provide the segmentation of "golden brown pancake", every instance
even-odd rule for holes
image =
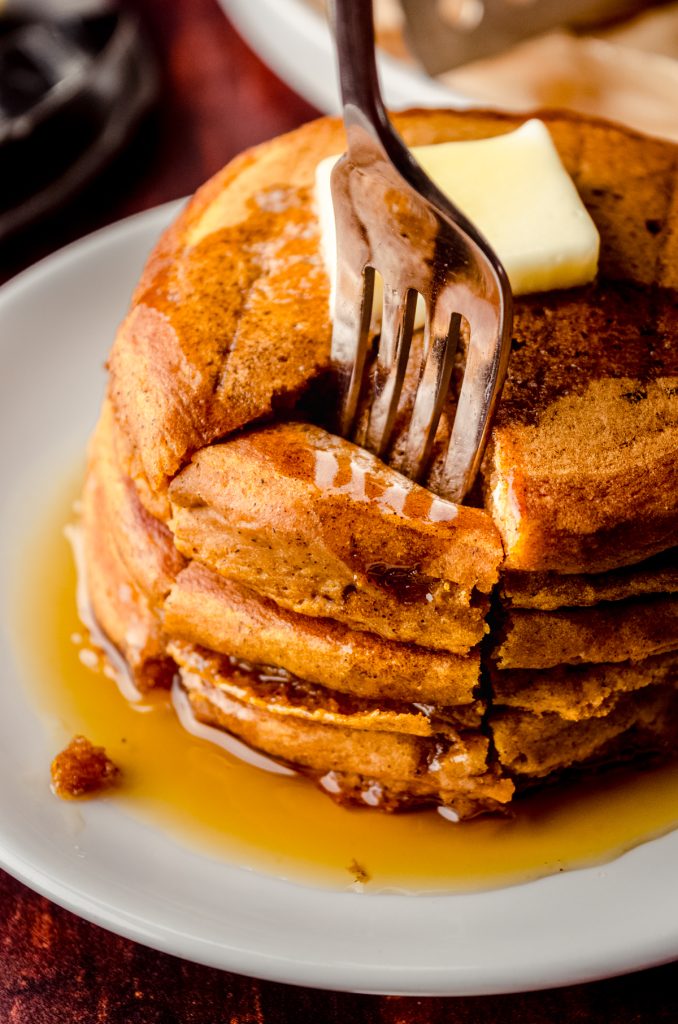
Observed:
[[[673,342],[675,293],[636,288],[629,284],[600,285],[577,294],[565,293],[532,300],[531,316],[517,315],[513,334],[525,343],[515,353],[485,463],[486,506],[503,535],[507,568],[572,573],[600,572],[641,561],[676,544],[676,496],[678,492],[678,349]]]
[[[648,594],[678,593],[678,548],[661,553],[641,563],[605,573],[563,575],[555,573],[506,571],[502,573],[499,591],[502,602],[512,607],[535,609],[547,611],[570,606],[590,606],[605,601],[616,601]]]
[[[92,610],[100,628],[127,663],[134,684],[142,691],[157,685],[169,685],[174,669],[173,663],[166,653],[166,640],[158,617],[149,598],[133,580],[125,563],[121,557],[114,539],[106,492],[99,481],[94,464],[90,465],[82,497],[82,526],[88,595]]]
[[[313,618],[289,611],[233,581],[224,578],[193,561],[178,577],[164,605],[164,625],[170,636],[258,665],[278,666],[297,676],[339,692],[372,699],[382,698],[445,705],[472,705],[479,682],[480,660],[478,650],[462,657],[412,644],[401,644],[329,619]]]
[[[501,765],[518,780],[525,776],[540,778],[589,763],[602,764],[611,753],[617,759],[629,759],[640,752],[646,753],[660,751],[675,743],[677,733],[676,686],[651,686],[621,698],[607,715],[574,722],[564,720],[556,714],[536,715],[515,710],[497,711],[492,718],[491,727],[494,744]]]
[[[587,288],[516,299],[513,359],[485,465],[486,506],[501,531],[511,569],[577,572],[602,571],[638,561],[677,544],[678,347],[672,342],[676,327],[675,203],[676,147],[601,122],[565,115],[543,114],[558,149],[601,233],[600,280]],[[313,399],[329,370],[328,284],[321,260],[312,193],[315,166],[321,158],[344,148],[340,124],[325,119],[265,144],[239,158],[203,188],[161,242],[146,269],[110,357],[112,400],[128,443],[128,473],[160,509],[166,484],[196,451],[246,424],[288,415],[303,396],[312,417]],[[408,143],[484,137],[513,129],[520,120],[486,112],[421,111],[395,117]]]
[[[118,432],[110,402],[105,401],[89,449],[91,472],[104,492],[102,499],[106,509],[106,517],[119,555],[133,581],[154,601],[161,601],[170,590],[178,573],[186,563],[176,547],[172,535],[165,525],[148,512],[142,504],[132,481],[121,472],[117,456],[116,443]]]
[[[312,618],[285,610],[264,597],[194,562],[188,566],[174,545],[172,533],[142,507],[135,488],[119,467],[115,442],[118,431],[110,406],[106,401],[90,446],[90,464],[105,493],[108,529],[132,582],[154,601],[163,603],[162,615],[166,634],[257,664],[276,665],[321,685],[367,697],[385,697],[452,705],[473,703],[479,682],[479,651],[460,656],[411,644],[394,643],[375,634],[354,630],[333,620]]]
[[[212,673],[218,673],[220,692],[247,705],[253,713],[264,710],[284,719],[295,719],[327,725],[340,725],[366,732],[387,732],[420,736],[455,736],[461,730],[474,728],[480,725],[480,715],[476,706],[439,707],[384,698],[372,700],[338,692],[295,676],[284,670],[265,666],[256,666],[203,648],[173,640],[167,648],[178,664],[207,678]]]
[[[642,689],[647,686],[678,683],[678,651],[647,658],[641,661],[599,664],[563,665],[544,670],[518,670],[498,671],[489,663],[493,706],[517,708],[537,714],[556,714],[565,720],[574,721],[607,715],[623,694]]]
[[[287,423],[243,433],[230,441],[202,449],[173,481],[169,490],[172,512],[170,527],[180,552],[274,600],[280,606],[305,615],[331,618],[391,639],[464,654],[484,636],[488,593],[496,580],[502,553],[498,534],[481,511],[445,502],[392,470],[367,451],[309,424]]]
[[[343,714],[322,698],[311,701],[307,694],[299,705],[293,703],[289,689],[272,697],[268,691],[258,692],[256,682],[239,672],[225,658],[185,645],[173,644],[170,650],[181,668],[181,677],[197,719],[205,723],[222,727],[254,747],[321,780],[335,773],[360,779],[360,793],[372,792],[375,804],[394,805],[439,802],[451,807],[462,817],[497,808],[510,799],[514,786],[488,765],[489,740],[477,730],[459,731],[441,722],[436,732],[423,714],[408,732],[397,730],[395,720],[376,710],[371,720],[362,707],[354,714]],[[331,795],[347,797],[344,786],[337,792],[325,784]]]
[[[674,198],[677,148],[600,122],[566,115],[544,114],[558,149],[601,233],[601,274],[590,287],[517,298],[511,365],[472,507],[461,508],[435,495],[455,402],[452,394],[445,407],[425,486],[414,485],[396,472],[418,372],[410,366],[387,464],[334,434],[328,291],[312,194],[316,162],[344,148],[341,125],[327,118],[245,153],[204,187],[153,252],[111,352],[109,397],[94,439],[83,504],[88,579],[95,616],[142,686],[166,681],[176,665],[194,715],[313,777],[336,798],[391,809],[441,802],[461,817],[504,806],[518,787],[580,767],[663,749],[676,733],[678,486],[678,204]],[[514,129],[519,119],[490,112],[419,111],[395,117],[410,144],[483,137]]]
[[[660,595],[646,598],[607,603],[589,608],[560,609],[550,612],[529,611],[518,609],[506,611],[494,655],[498,668],[509,669],[514,668],[537,669],[563,664],[576,664],[584,662],[616,662],[641,659],[678,648],[678,596]]]

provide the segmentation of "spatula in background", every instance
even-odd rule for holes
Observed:
[[[593,28],[640,12],[655,4],[642,0],[400,0],[406,18],[406,35],[412,50],[429,74],[436,75],[465,63],[499,53],[527,38],[561,27],[578,29]]]

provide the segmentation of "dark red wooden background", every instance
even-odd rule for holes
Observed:
[[[261,982],[183,962],[119,938],[58,908],[0,871],[0,1024],[267,1024],[333,1022],[364,1024],[574,1024],[674,1024],[678,1019],[678,964],[598,983],[550,991],[507,996],[445,1000],[358,996],[314,991]],[[137,0],[157,49],[164,73],[164,94],[159,114],[146,125],[131,149],[69,208],[0,251],[0,279],[7,277],[74,238],[128,214],[188,193],[241,149],[293,127],[314,116],[315,111],[285,87],[244,45],[212,0]]]

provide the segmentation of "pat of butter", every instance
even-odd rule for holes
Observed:
[[[560,158],[546,126],[533,118],[511,133],[481,140],[451,142],[412,148],[412,153],[426,172],[438,186],[466,215],[489,241],[506,269],[514,294],[569,288],[590,282],[596,275],[599,250],[599,234]],[[338,157],[330,157],[320,163],[316,171],[316,198],[321,226],[323,255],[334,291],[336,259],[336,234],[329,176]],[[417,315],[417,327],[423,323],[423,308],[420,300]],[[375,296],[375,309],[380,307],[380,294]]]

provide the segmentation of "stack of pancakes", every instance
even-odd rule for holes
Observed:
[[[313,777],[336,799],[389,809],[435,803],[459,818],[507,805],[516,791],[563,773],[669,750],[678,733],[678,343],[678,202],[674,196],[678,148],[606,124],[563,115],[542,115],[601,235],[600,279],[584,288],[517,299],[511,368],[472,507],[458,507],[435,493],[454,403],[444,410],[428,479],[418,486],[397,472],[417,371],[410,373],[393,443],[384,461],[331,433],[333,406],[328,289],[312,195],[316,163],[344,148],[341,125],[323,119],[242,155],[202,189],[152,253],[111,353],[109,389],[91,447],[82,508],[87,580],[94,615],[142,690],[178,679],[196,716]],[[501,114],[426,111],[397,116],[396,125],[411,145],[489,136],[513,129],[518,120]]]

